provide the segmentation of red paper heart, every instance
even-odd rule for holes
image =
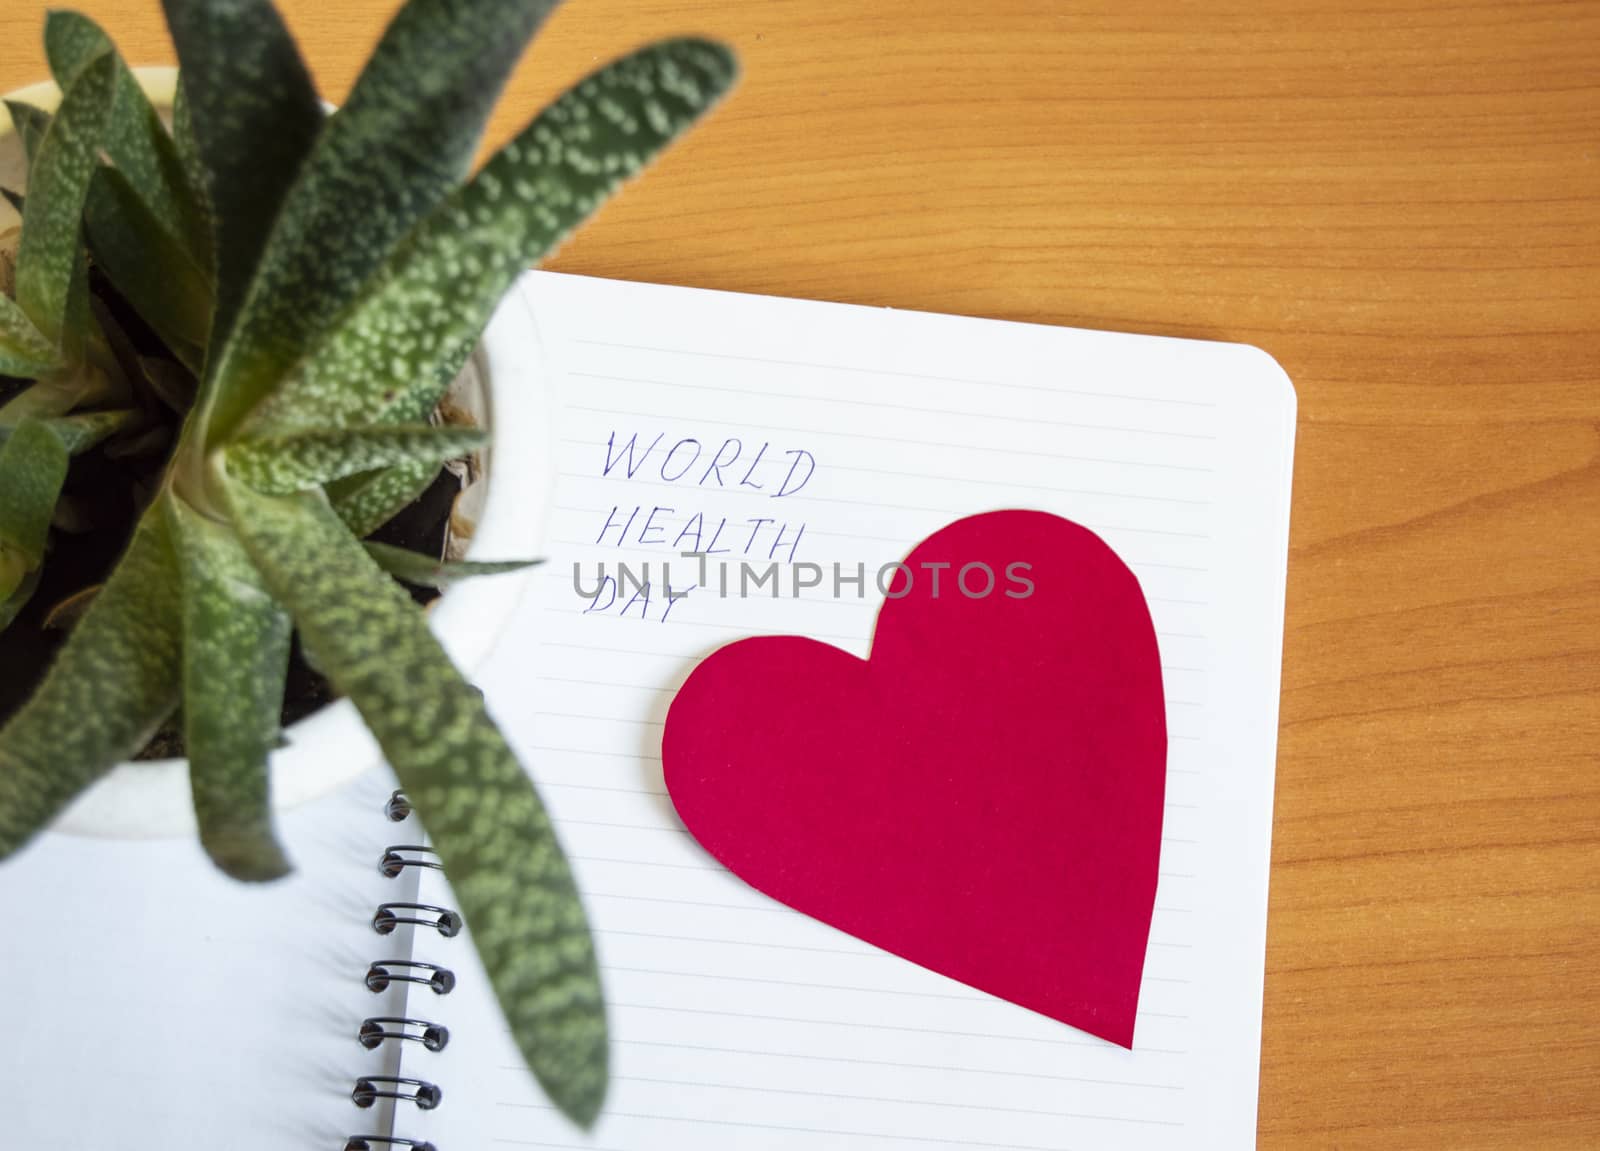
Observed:
[[[679,815],[705,849],[755,888],[804,913],[939,973],[1130,1048],[1157,882],[1167,746],[1159,651],[1147,607],[1136,577],[1097,535],[1065,519],[1035,511],[1002,511],[958,520],[919,544],[894,580],[866,662],[814,640],[787,636],[746,639],[719,649],[698,666],[670,706],[663,739],[664,778]],[[987,580],[978,563],[995,573],[993,590],[977,599]]]

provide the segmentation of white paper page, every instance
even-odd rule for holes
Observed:
[[[464,938],[418,942],[463,973],[456,994],[428,1006],[454,1033],[447,1052],[405,1056],[405,1070],[443,1086],[439,1110],[397,1117],[397,1130],[451,1151],[496,1147],[727,1151],[1250,1147],[1254,1144],[1269,850],[1295,395],[1276,363],[1254,349],[533,274],[522,285],[563,372],[559,501],[545,570],[483,681],[493,707],[530,764],[574,863],[597,933],[613,1032],[611,1092],[598,1126],[584,1134],[555,1114],[520,1063]],[[719,598],[713,585],[668,606],[659,593],[665,559],[675,591],[697,582],[680,533],[696,512],[731,562],[793,559],[874,571],[953,518],[1006,507],[1045,508],[1096,529],[1139,574],[1159,633],[1172,735],[1159,887],[1133,1051],[1124,1050],[886,954],[765,898],[718,865],[683,830],[664,791],[658,750],[670,696],[706,652],[745,634],[804,633],[865,657],[882,594],[824,587],[785,598]],[[648,605],[599,611],[573,590],[574,560],[592,589],[597,562],[651,562],[658,592]],[[634,461],[660,435],[655,452],[628,479],[625,443],[637,433]],[[719,474],[707,468],[733,438],[739,459]]]
[[[8,1085],[1,1145],[20,1148],[228,1148],[237,1151],[277,1151],[289,1147],[338,1151],[352,1133],[388,1133],[386,1114],[356,1109],[350,1095],[358,1075],[380,1073],[398,1052],[365,1050],[356,1039],[364,1017],[399,1013],[403,993],[373,994],[363,984],[369,962],[408,950],[408,942],[380,939],[371,926],[376,905],[398,890],[377,869],[390,827],[380,810],[394,784],[385,769],[371,771],[335,793],[279,816],[279,834],[297,870],[287,879],[261,887],[238,884],[216,872],[194,839],[119,841],[48,833],[0,869],[0,891],[9,923],[0,937],[0,967],[8,983],[6,1041],[0,1045],[0,1081]]]

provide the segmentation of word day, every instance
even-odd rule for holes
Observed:
[[[599,565],[596,585],[591,589],[583,587],[579,563],[573,564],[573,585],[575,590],[589,601],[582,614],[607,614],[622,618],[667,622],[675,605],[698,586],[693,584],[674,588],[669,562],[662,562],[661,567],[662,584],[658,586],[652,582],[649,563],[644,564],[641,572],[636,574],[625,565],[618,565],[617,575],[607,574],[604,564]]]
[[[715,581],[706,553],[684,552],[682,558],[698,561],[697,581],[674,586],[669,561],[660,562],[661,586],[653,584],[650,561],[635,570],[620,560],[615,566],[615,575],[608,573],[605,561],[597,564],[593,588],[586,586],[581,562],[572,563],[573,592],[588,602],[582,614],[614,614],[625,619],[636,609],[638,620],[650,619],[653,605],[661,622],[667,622],[676,603],[698,590],[721,599],[789,596],[797,599],[812,588],[827,596],[828,574],[820,564],[805,562],[788,564],[789,578],[785,583],[778,561],[759,566],[743,560],[736,565],[720,560],[714,565]],[[831,592],[833,599],[845,598],[845,588],[852,589],[855,598],[864,599],[870,583],[888,600],[902,599],[915,593],[937,601],[943,596],[980,600],[999,594],[1010,600],[1031,599],[1036,587],[1031,562],[1015,561],[1004,565],[1005,584],[1002,590],[995,567],[981,560],[958,565],[947,561],[922,561],[915,570],[907,563],[895,561],[879,566],[874,574],[863,561],[850,567],[837,561],[832,565]]]

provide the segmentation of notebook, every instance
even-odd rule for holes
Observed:
[[[613,1038],[611,1091],[596,1127],[580,1132],[553,1110],[521,1063],[468,941],[426,928],[377,937],[371,913],[383,901],[452,907],[447,875],[408,865],[389,879],[374,865],[389,847],[424,842],[415,818],[384,819],[392,782],[382,771],[281,821],[301,870],[287,884],[248,893],[210,876],[193,844],[171,843],[133,864],[113,846],[53,836],[0,872],[0,884],[28,930],[0,939],[0,962],[30,989],[16,1008],[31,1043],[6,1045],[0,1070],[20,1091],[20,1146],[64,1145],[121,1134],[130,1146],[182,1145],[223,1135],[234,1148],[428,1146],[444,1151],[485,1148],[912,1151],[1253,1146],[1295,397],[1283,372],[1262,351],[1242,347],[531,273],[519,285],[558,383],[557,485],[547,556],[479,682],[551,809],[594,924]],[[1171,737],[1159,884],[1132,1050],[1123,1049],[889,955],[767,899],[718,866],[679,823],[661,780],[660,735],[671,695],[709,651],[741,636],[799,633],[867,656],[882,592],[874,581],[740,597],[737,564],[801,561],[875,573],[944,523],[1011,506],[1051,511],[1094,529],[1138,575],[1158,631]],[[654,595],[605,594],[599,570],[651,565]],[[385,1075],[418,1101],[358,1108],[351,1093]],[[409,1037],[357,1042],[365,1020]],[[28,933],[54,938],[48,964]],[[735,573],[726,597],[717,584],[722,562]],[[713,552],[707,572],[680,551]]]

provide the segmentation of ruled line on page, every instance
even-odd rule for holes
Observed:
[[[961,992],[938,992],[916,989],[869,987],[822,983],[806,980],[782,980],[765,977],[732,975],[721,973],[683,971],[600,964],[600,970],[622,973],[772,985],[813,990],[892,995],[916,999],[941,999],[977,1005],[985,1005],[1002,1002],[983,992],[971,989]],[[1143,1017],[1188,1021],[1189,1015],[1140,1010],[1138,1014]]]
[[[683,685],[657,686],[643,684],[582,679],[550,674],[539,674],[532,677],[537,680],[563,683],[584,686],[592,686],[615,690],[619,689],[673,695]]]
[[[566,782],[542,778],[538,782],[540,787],[550,789],[591,791],[615,794],[626,794],[654,798],[669,798],[669,793],[664,789],[656,789],[644,787]],[[1163,809],[1169,811],[1202,811],[1202,806],[1198,804],[1166,801]],[[1171,878],[1192,879],[1196,876],[1172,874]],[[717,868],[703,868],[708,871],[721,870]]]
[[[989,479],[933,473],[898,472],[892,469],[874,468],[829,462],[830,470],[928,480],[941,480],[955,484],[1004,487],[1013,492],[1024,490],[1028,492],[1055,495],[1075,495],[1166,503],[1195,507],[1210,507],[1214,501],[1208,499],[1137,493],[1100,489],[1062,488],[1022,481],[1002,479]]]
[[[660,753],[646,754],[635,752],[625,752],[607,749],[583,749],[540,743],[531,743],[526,745],[532,750],[597,756],[621,759],[634,759],[646,763],[661,763]],[[1190,769],[1168,766],[1168,775],[1180,775],[1191,776],[1203,774],[1199,769]]]
[[[764,1124],[756,1124],[722,1120],[674,1116],[663,1116],[608,1112],[626,1118],[654,1121],[664,1120],[763,1130],[806,1135],[818,1134],[839,1137],[857,1137],[940,1144],[947,1146],[992,1149],[999,1151],[1078,1151],[1074,1148],[1060,1146],[1048,1147],[1010,1143],[1000,1144],[897,1134],[887,1134]],[[579,1151],[596,1151],[586,1145],[550,1144],[503,1136],[493,1138],[491,1142],[502,1145],[575,1148]],[[554,1112],[555,1108],[550,1105],[533,1105],[539,1109]]]
[[[844,958],[889,960],[897,963],[905,961],[894,954],[866,944],[851,949],[745,939],[733,939],[646,932],[613,928],[607,928],[606,935],[642,938],[665,942],[677,942],[736,947],[746,947],[782,951],[796,951],[832,955]],[[1151,976],[1147,973],[1144,978],[1148,981],[1176,985],[1190,985],[1192,980],[1176,977]],[[619,862],[636,863],[640,861],[614,861]],[[573,856],[577,860],[585,857]]]
[[[1210,401],[1139,395],[1122,392],[1107,392],[1059,387],[1053,384],[1033,385],[1018,382],[946,376],[865,366],[833,364],[753,356],[704,350],[646,346],[579,337],[572,340],[574,344],[615,349],[794,367],[814,370],[850,372],[883,376],[969,385],[985,388],[999,388],[1073,395],[1112,400],[1206,408],[1215,408],[1220,405]]]
[[[540,644],[545,647],[557,647],[638,656],[666,658],[680,660],[686,658],[674,651],[662,651],[650,649],[625,648],[551,639],[543,639]],[[1182,665],[1170,665],[1163,662],[1162,670],[1166,672],[1206,674],[1206,668]],[[697,663],[699,659],[690,659],[690,663]]]
[[[697,391],[732,393],[754,400],[788,399],[828,405],[833,404],[870,407],[965,419],[987,419],[1006,423],[1070,428],[1078,430],[1138,434],[1196,440],[1215,441],[1217,436],[1211,433],[1185,432],[1145,427],[1092,424],[1033,416],[1019,417],[990,412],[948,409],[896,402],[779,392],[764,388],[738,388],[652,379],[608,373],[573,371],[568,374],[574,378],[598,379],[660,387],[691,388]]]
[[[877,511],[908,511],[948,517],[961,514],[952,508],[894,504],[851,497],[833,497],[797,494],[789,497],[791,507],[819,503],[828,503],[867,508]],[[1078,521],[1098,534],[1112,532],[1153,535],[1200,540],[1210,540],[1209,533],[1119,525],[1100,524]],[[609,509],[557,504],[555,511],[588,517],[606,514]],[[601,540],[592,540],[583,545],[591,547],[610,547]],[[627,485],[630,481],[624,479],[611,481]],[[609,510],[614,513],[621,507],[617,505]],[[741,558],[749,557],[746,551]]]
[[[752,912],[791,915],[802,914],[785,905],[777,903],[729,903],[688,899],[676,896],[661,896],[622,892],[599,891],[580,887],[579,891],[585,898],[636,901],[737,912]],[[671,831],[686,835],[690,834],[685,828],[630,824],[612,824],[574,818],[563,817],[562,822],[579,825],[620,827],[632,830]],[[1153,909],[1154,914],[1184,915],[1192,913],[1194,909],[1157,904]]]
[[[538,743],[532,743],[527,745],[534,750],[575,754],[603,756],[614,758],[630,758],[652,763],[660,763],[660,754],[647,755],[639,753],[629,753],[590,748],[580,748]]]
[[[651,727],[662,727],[665,721],[629,717],[577,712],[569,709],[532,709],[530,714],[613,723],[621,723]]]
[[[582,826],[593,826],[640,831],[688,833],[686,828],[675,825],[605,823],[585,819],[563,817],[562,822]],[[687,865],[662,863],[652,859],[638,859],[581,857],[576,855],[572,858],[590,858],[596,862],[667,866],[692,870],[703,870]],[[1182,873],[1160,870],[1158,876],[1178,880],[1198,880],[1199,876],[1193,873]],[[1163,836],[1160,842],[1170,845],[1192,845],[1197,841]],[[1155,909],[1177,914],[1186,913],[1189,909],[1164,906]],[[726,870],[720,866],[703,868],[708,872],[721,874]],[[670,902],[675,900],[655,896],[655,901]],[[545,780],[538,780],[540,787],[550,786]]]
[[[624,1041],[630,1046],[704,1051],[714,1053],[840,1063],[953,1073],[1040,1079],[1055,1082],[1071,1082],[1094,1086],[1107,1086],[1180,1092],[1187,1090],[1183,1084],[1153,1083],[1023,1071],[1007,1069],[913,1063],[831,1054],[821,1055],[798,1052],[706,1046],[667,1041],[631,1039]]]
[[[868,1132],[759,1123],[743,1121],[681,1116],[614,1112],[609,1115],[653,1122],[676,1122],[802,1134],[813,1134],[840,1137],[887,1139],[925,1144],[938,1144],[961,1147],[994,1148],[1004,1151],[1072,1151],[1059,1146],[1047,1148],[1013,1143],[999,1144],[986,1142],[894,1133]],[[547,1111],[556,1111],[555,1105],[544,1103],[529,1103],[528,1108]],[[514,1144],[516,1140],[503,1140]]]
[[[853,949],[825,947],[744,939],[726,939],[643,932],[632,930],[608,929],[607,934],[667,941],[740,946],[785,951],[793,950],[855,958],[885,958],[899,960],[896,956],[865,944]]]
[[[815,1098],[909,1106],[947,1107],[988,1113],[1036,1116],[1049,1118],[1144,1124],[1160,1126],[1182,1126],[1177,1122],[1140,1116],[1113,1116],[1076,1112],[1066,1112],[988,1104],[966,1103],[945,1100],[913,1099],[789,1088],[719,1083],[618,1074],[611,1077],[618,1082],[639,1082],[665,1086],[742,1091],[760,1094],[788,1095]],[[533,1102],[501,1102],[501,1106],[530,1108],[543,1106]]]
[[[705,620],[670,620],[660,626],[690,629],[711,629],[747,633],[752,630],[748,624],[728,624]],[[858,635],[826,632],[808,629],[807,634],[810,638],[832,640],[850,643],[857,642],[864,637]],[[546,605],[541,610],[546,613],[577,619],[589,614],[580,608]],[[1200,633],[1158,632],[1154,633],[1161,639],[1193,641],[1207,641],[1209,637]],[[734,599],[738,602],[761,602],[757,597],[716,597],[721,600]]]
[[[613,691],[634,691],[656,694],[675,695],[682,685],[681,683],[665,687],[628,683],[614,683],[546,674],[541,674],[531,677],[540,681],[564,683],[571,685],[600,687]],[[1169,696],[1164,701],[1169,706],[1198,707],[1206,706],[1203,701],[1177,699]]]
[[[659,720],[576,712],[569,709],[532,709],[528,714],[549,716],[557,718],[584,720],[612,724],[617,723],[656,728],[664,728],[664,720]],[[1167,737],[1168,741],[1197,742],[1202,739],[1201,735],[1190,733],[1179,733],[1168,730]]]
[[[718,864],[676,863],[658,860],[615,858],[568,852],[566,857],[576,862],[596,864],[610,864],[634,867],[691,871],[709,874],[722,874],[726,869]],[[548,781],[540,781],[539,786],[543,788],[552,786]]]
[[[959,441],[935,441],[905,437],[893,437],[869,433],[798,427],[786,425],[783,431],[803,435],[818,435],[926,447],[960,449],[1042,457],[1062,462],[1092,463],[1208,474],[1214,474],[1215,468],[1156,461],[1108,458],[1020,449],[1008,446],[991,446]],[[665,415],[572,404],[570,410],[648,420],[672,420],[682,423],[690,419],[683,415]],[[749,422],[694,416],[691,422],[733,427],[749,427]]]
[[[658,798],[666,798],[668,794],[667,790],[642,787],[632,787],[616,785],[612,786],[539,779],[539,787],[545,788],[583,790],[635,795]]]
[[[1000,479],[985,479],[942,472],[937,473],[892,469],[871,468],[828,461],[829,471],[855,472],[870,475],[883,475],[906,479],[947,482],[952,484],[1002,487],[1014,492],[1021,491],[1052,495],[1076,495],[1175,504],[1183,506],[1208,507],[1214,502],[1208,499],[1126,492],[1103,489],[1063,488],[1023,481]],[[738,491],[738,488],[706,487],[703,483],[686,485],[680,481],[652,480],[639,477],[641,476],[575,475],[572,479],[605,482],[625,482],[634,486],[683,489],[688,486],[701,491]],[[587,449],[605,448],[605,442],[596,439],[561,437],[558,442],[562,445]]]
[[[621,858],[569,853],[568,858],[579,862],[691,871],[713,874],[724,874],[727,869],[721,864],[676,863],[655,859]],[[537,782],[540,788],[567,788],[631,792],[661,798],[667,797],[667,792],[642,789],[592,787],[584,784],[564,784],[542,779]],[[1158,871],[1159,878],[1177,881],[1191,881],[1200,878],[1197,874],[1163,870]],[[784,945],[765,945],[747,941],[731,940],[702,940],[698,942],[719,942],[753,946],[788,946]],[[1188,979],[1166,978],[1158,981],[1173,983],[1190,983]],[[866,953],[851,951],[835,951],[831,953],[846,955],[857,955]],[[681,939],[688,941],[687,937],[667,936],[654,936],[663,939]],[[874,951],[870,954],[887,954]]]
[[[908,1026],[871,1021],[810,1018],[794,1016],[781,1016],[752,1012],[650,1003],[635,1003],[616,1001],[609,1005],[619,1010],[652,1011],[691,1015],[716,1016],[784,1023],[905,1033],[964,1039],[983,1039],[1017,1043],[1043,1044],[1054,1047],[1068,1047],[1104,1050],[1106,1041],[1090,1038],[1079,1039],[1061,1035],[1026,1036],[986,1031],[970,1031]],[[1189,1053],[1186,1049],[1164,1048],[1141,1045],[1140,1052],[1154,1055],[1183,1056]]]
[[[1209,607],[1210,601],[1158,596],[1145,594],[1146,602],[1182,606]],[[572,575],[558,570],[548,570],[541,573],[536,573],[532,578],[550,583],[558,583],[570,586],[573,579]],[[859,606],[872,606],[864,599],[854,600],[837,599],[830,597],[791,597],[786,598],[807,603],[830,603],[849,604]],[[634,686],[643,688],[647,685],[607,685],[605,686]],[[651,690],[676,690],[675,688]]]
[[[553,780],[541,777],[538,784],[543,788],[605,792],[615,794],[627,794],[655,798],[666,798],[670,795],[666,790],[645,787],[616,785],[602,785]],[[1194,811],[1203,810],[1200,804],[1168,801],[1164,805],[1165,810],[1180,811]],[[1171,878],[1196,878],[1192,875],[1181,875],[1173,874]]]
[[[1141,569],[1168,570],[1208,575],[1210,569],[1204,566],[1179,564],[1163,561],[1155,561],[1130,555],[1122,549],[1117,550],[1126,564],[1137,572]],[[814,529],[808,525],[808,532],[825,539],[844,539],[879,544],[884,543],[883,536],[860,533],[848,533],[824,529]],[[594,541],[561,541],[573,543],[578,546],[595,546]]]
[[[656,719],[635,719],[629,716],[595,716],[594,712],[573,711],[569,708],[533,708],[527,713],[531,716],[551,716],[557,719],[585,719],[594,720],[600,724],[631,724],[637,727],[666,727],[666,720]],[[1198,741],[1202,736],[1187,732],[1173,732],[1169,729],[1165,736],[1170,741]],[[561,608],[545,608],[559,613]],[[694,624],[694,626],[714,626],[714,624]],[[569,611],[561,615],[572,615]]]
[[[601,545],[592,539],[577,539],[559,537],[549,541],[554,544],[573,548],[594,548],[604,546],[607,556],[624,553],[642,555],[670,561],[683,556],[668,555],[650,545]],[[1208,573],[1209,569],[1203,566],[1177,564],[1139,559],[1123,555],[1124,562],[1136,571],[1141,568],[1171,570],[1195,573]],[[878,544],[885,543],[881,535],[856,534],[817,529],[813,529],[808,525],[807,531],[818,537],[860,540]],[[863,598],[860,602],[868,602]]]

